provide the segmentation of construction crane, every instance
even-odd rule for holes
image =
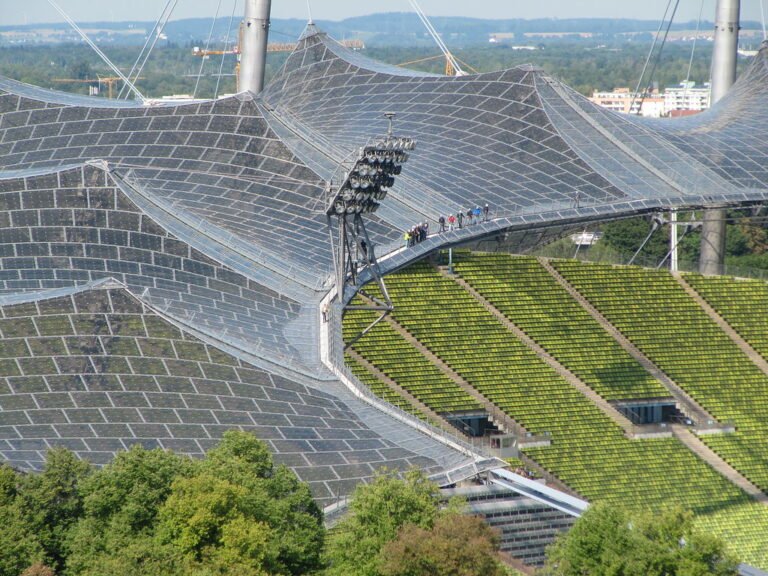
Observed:
[[[238,57],[238,61],[235,70],[236,77],[239,77],[240,63],[239,59],[240,55],[240,49],[238,45],[233,48],[228,50],[216,50],[202,49],[199,47],[194,47],[192,51],[193,56],[205,58],[212,56],[233,55]],[[270,43],[267,47],[267,52],[293,52],[297,47],[298,43]],[[340,42],[341,45],[352,50],[361,50],[365,48],[364,41],[357,39],[351,40],[344,40]]]
[[[400,63],[396,66],[405,67],[412,65],[431,61],[439,59],[445,59],[446,63],[445,70],[445,75],[450,76],[455,76],[457,75],[455,70],[448,59],[442,54],[432,56]],[[455,59],[476,74],[478,71],[468,64],[458,59]]]
[[[123,81],[123,79],[119,77],[102,77],[95,79],[68,79],[56,78],[51,81],[58,83],[82,83],[99,85],[104,84],[108,86],[108,98],[113,100],[114,94],[114,86],[119,82]],[[135,78],[134,81],[144,78],[140,78]]]
[[[228,50],[206,50],[199,47],[194,47],[192,52],[193,56],[204,57],[219,55],[240,55],[240,51],[239,46]],[[298,45],[297,43],[270,43],[267,47],[267,52],[290,52],[296,49]],[[345,47],[354,50],[360,50],[365,48],[364,42],[358,39],[352,40],[344,40],[339,43]]]
[[[424,25],[430,35],[443,53],[446,61],[445,76],[465,76],[468,74],[460,67],[459,62],[447,47],[440,36],[431,23],[428,18],[419,5],[416,0],[408,0]]]

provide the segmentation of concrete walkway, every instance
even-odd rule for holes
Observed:
[[[768,375],[768,362],[745,340],[732,327],[683,277],[680,273],[673,273],[672,275],[686,292],[706,313],[718,326],[749,358],[762,372]]]
[[[635,432],[635,425],[612,405],[603,398],[577,376],[560,363],[522,330],[513,323],[501,312],[467,282],[459,276],[450,274],[447,270],[440,268],[440,273],[445,277],[455,282],[470,294],[490,312],[507,329],[527,346],[559,375],[590,400],[625,431],[628,436],[632,437]]]
[[[763,504],[768,504],[768,497],[762,491],[743,476],[712,450],[696,435],[689,429],[680,425],[672,425],[672,434],[691,450],[695,454],[704,461],[725,478],[748,494],[757,501]]]
[[[616,328],[610,323],[608,319],[565,279],[551,264],[547,259],[538,258],[539,262],[550,274],[620,345],[631,356],[649,373],[665,386],[675,400],[680,411],[693,421],[703,423],[714,422],[717,420],[694,400],[688,393],[657,366],[638,348]]]
[[[438,423],[440,427],[449,430],[453,433],[461,433],[439,414],[432,409],[380,370],[363,356],[350,347],[346,352],[356,361],[389,387],[391,390],[404,398],[411,404],[428,417]]]

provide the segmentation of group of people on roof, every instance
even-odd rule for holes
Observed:
[[[468,226],[475,223],[486,222],[489,220],[489,205],[485,204],[484,208],[478,207],[467,209],[466,213],[459,211],[455,214],[450,214],[447,218],[441,215],[438,221],[440,226],[439,233],[461,229],[466,225]]]
[[[408,248],[427,239],[429,232],[429,222],[424,222],[418,224],[405,232],[404,237],[405,243]]]
[[[460,229],[473,224],[489,221],[490,209],[488,203],[482,208],[479,206],[467,210],[466,213],[459,211],[455,214],[450,214],[446,217],[441,215],[438,220],[439,228],[438,233]],[[406,247],[411,247],[426,240],[429,234],[429,222],[424,222],[416,225],[404,233],[404,239]]]

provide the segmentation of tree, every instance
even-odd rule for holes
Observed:
[[[117,454],[112,462],[93,474],[82,483],[83,514],[77,525],[71,530],[67,543],[69,555],[67,562],[68,570],[73,573],[87,573],[92,567],[104,562],[102,556],[118,557],[138,540],[154,535],[156,520],[159,509],[170,495],[173,482],[177,477],[190,476],[196,464],[191,459],[158,449],[149,451],[139,446],[134,446],[128,451]]]
[[[307,574],[319,569],[324,538],[322,516],[308,489],[285,467],[275,467],[266,446],[252,435],[244,432],[230,431],[225,434],[220,444],[210,452],[195,475],[174,481],[171,495],[161,509],[158,535],[162,543],[175,546],[191,559],[218,569],[236,566],[247,573],[256,575]]]
[[[480,517],[446,515],[438,519],[431,531],[410,524],[403,527],[395,540],[384,546],[380,554],[379,563],[382,576],[475,576],[481,574],[485,576],[503,576],[505,572],[497,558],[499,546],[499,536]]]
[[[330,564],[329,574],[336,576],[379,576],[379,553],[386,544],[395,539],[400,529],[407,524],[427,530],[431,529],[438,516],[439,488],[418,471],[411,471],[401,480],[390,474],[380,473],[370,485],[360,485],[354,491],[350,512],[329,537],[327,553]]]
[[[95,77],[92,67],[87,61],[79,60],[69,67],[69,78],[79,80],[83,80],[94,79]]]
[[[648,236],[651,230],[651,223],[645,218],[631,218],[608,223],[601,226],[603,237],[602,241],[614,249],[624,257],[628,259],[637,251]],[[641,262],[644,257],[658,262],[669,252],[669,231],[667,226],[655,232],[640,254]]]
[[[62,448],[56,448],[48,451],[44,468],[40,474],[29,474],[24,476],[19,489],[17,500],[27,528],[36,536],[44,551],[47,562],[54,570],[63,567],[65,555],[65,543],[68,532],[83,514],[83,501],[80,491],[80,486],[89,476],[93,470],[90,464],[79,459],[71,452]]]
[[[12,504],[16,497],[17,493],[18,475],[11,467],[5,464],[0,464],[0,507]]]
[[[0,552],[0,576],[18,576],[24,569],[37,562],[41,562],[45,555],[38,539],[30,530],[23,516],[17,502],[0,506]]]
[[[283,573],[276,564],[278,553],[277,541],[268,524],[256,521],[249,490],[244,487],[205,473],[189,478],[182,478],[173,484],[173,492],[160,512],[159,538],[161,543],[172,545],[181,551],[183,555],[197,562],[218,564],[224,566],[239,566],[251,574],[260,576]]]
[[[325,534],[322,513],[313,500],[309,488],[284,466],[275,466],[266,445],[251,434],[235,431],[226,433],[220,443],[201,461],[160,450],[147,450],[139,446],[118,454],[112,462],[97,471],[65,449],[50,450],[42,474],[21,475],[5,465],[0,468],[0,576],[44,576],[58,572],[73,576],[213,576],[231,574],[258,576],[304,576],[319,571]]]
[[[542,573],[546,576],[646,576],[687,575],[737,576],[738,562],[727,553],[722,541],[710,535],[702,534],[694,530],[692,513],[676,508],[662,511],[631,514],[621,508],[599,503],[592,506],[566,534],[560,537],[548,551],[546,566]]]
[[[39,562],[38,562],[25,569],[21,574],[21,576],[55,576],[53,569]]]
[[[137,535],[118,548],[113,548],[107,553],[98,554],[90,558],[88,563],[76,569],[69,569],[68,574],[81,576],[212,576],[216,573],[198,563],[192,562],[174,547],[161,545],[155,537],[144,535]]]

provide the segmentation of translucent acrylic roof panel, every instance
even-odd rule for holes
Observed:
[[[8,106],[13,97],[5,97],[3,93],[23,97],[21,108],[30,110],[48,108],[58,105],[95,107],[134,108],[142,105],[134,101],[116,100],[105,100],[101,98],[90,97],[46,89],[31,85],[8,78],[0,77],[0,109]]]
[[[544,111],[534,83],[535,73],[525,68],[459,78],[410,73],[376,64],[338,45],[320,33],[306,38],[262,97],[275,117],[305,134],[305,139],[320,142],[324,151],[339,161],[370,138],[383,133],[387,128],[384,112],[396,112],[395,132],[419,139],[419,149],[413,153],[402,178],[397,181],[392,195],[398,200],[420,206],[423,213],[433,219],[446,212],[489,203],[502,212],[512,213],[534,205],[569,205],[576,194],[585,200],[612,201],[625,195],[587,165],[559,135]]]
[[[168,205],[193,214],[230,232],[283,264],[286,270],[299,266],[316,279],[329,275],[331,265],[325,214],[325,182],[295,157],[268,127],[251,96],[247,94],[211,102],[171,106],[96,107],[103,99],[77,100],[77,105],[47,104],[9,93],[0,96],[0,170],[39,170],[102,159],[119,174],[131,173],[139,183]],[[29,92],[29,87],[12,83],[6,88]],[[49,96],[44,91],[35,97]]]
[[[607,140],[609,154],[614,154],[617,148],[625,153],[626,158],[633,166],[624,169],[628,171],[638,168],[644,168],[648,175],[661,179],[667,185],[655,193],[665,194],[664,188],[670,187],[678,193],[686,194],[699,193],[705,195],[727,192],[732,185],[729,179],[724,179],[711,169],[707,162],[703,163],[696,157],[689,156],[654,129],[655,124],[633,120],[633,116],[624,115],[602,108],[557,82],[550,81],[549,86],[540,92],[548,101],[551,106],[563,105],[572,108],[572,114],[581,117],[581,136],[593,140]],[[581,154],[589,154],[589,147],[583,143],[578,149]],[[674,124],[674,119],[666,121]]]
[[[24,178],[0,179],[0,293],[32,292],[75,286],[105,278],[114,278],[147,302],[194,329],[249,352],[272,364],[292,366],[305,371],[318,364],[318,330],[315,303],[295,290],[291,298],[268,286],[260,265],[238,261],[237,253],[175,223],[176,235],[169,232],[162,213],[148,214],[112,182],[110,175],[97,167],[85,166]]]
[[[368,411],[341,389],[330,395],[308,381],[302,382],[268,373],[191,335],[113,283],[98,283],[20,302],[18,298],[0,297],[0,458],[23,469],[41,468],[47,448],[63,445],[83,457],[101,464],[110,461],[115,452],[139,444],[198,456],[213,446],[226,430],[236,428],[253,432],[268,444],[277,461],[291,467],[310,487],[321,504],[349,494],[357,483],[370,479],[380,466],[403,471],[416,465],[433,474],[472,461],[465,456],[402,426]],[[417,452],[405,447],[417,441]],[[440,462],[423,455],[425,450]]]
[[[671,120],[642,122],[647,129],[652,130],[661,136],[686,156],[707,167],[734,186],[748,188],[768,188],[768,139],[765,134],[768,123],[768,47],[764,46],[726,97],[707,112],[693,116]]]

